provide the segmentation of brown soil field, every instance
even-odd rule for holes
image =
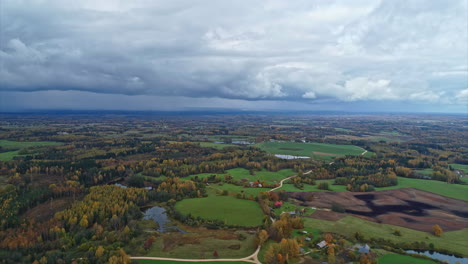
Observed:
[[[400,226],[426,232],[430,232],[433,225],[437,224],[445,231],[449,231],[460,230],[468,227],[468,202],[451,198],[428,192],[411,188],[406,188],[402,189],[390,190],[375,192],[358,193],[346,192],[314,192],[313,199],[310,201],[310,193],[305,192],[297,193],[290,193],[290,197],[296,200],[292,201],[302,206],[310,206],[322,208],[331,208],[333,202],[342,205],[346,210],[346,214],[341,214],[320,210],[313,213],[311,217],[319,219],[330,220],[338,220],[344,215],[351,215],[375,222]]]

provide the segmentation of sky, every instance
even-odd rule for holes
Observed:
[[[468,0],[355,0],[351,1],[315,0],[218,0],[131,0],[0,0],[0,111],[46,110],[51,109],[96,110],[183,110],[206,109],[312,111],[386,112],[443,112],[468,113]]]

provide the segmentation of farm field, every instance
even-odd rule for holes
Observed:
[[[278,154],[300,156],[305,156],[327,160],[331,160],[335,157],[347,155],[351,155],[356,156],[360,155],[366,151],[362,148],[352,145],[340,145],[317,143],[309,143],[287,142],[265,142],[257,145],[260,149],[273,154]],[[369,152],[365,153],[366,157],[372,156],[373,153]]]
[[[255,196],[256,197],[258,193],[262,192],[266,192],[272,189],[270,188],[244,188],[243,186],[239,186],[232,184],[223,183],[222,185],[216,184],[214,184],[210,185],[210,188],[221,191],[226,190],[228,191],[230,195],[239,193],[240,194],[244,193],[247,197],[251,195]]]
[[[279,215],[284,212],[289,212],[294,211],[297,209],[301,209],[306,208],[305,215],[308,215],[315,211],[316,210],[311,209],[308,207],[300,206],[293,204],[289,202],[283,202],[283,205],[279,208],[274,208],[274,211],[276,215]]]
[[[255,175],[250,175],[249,170],[242,168],[233,169],[227,170],[225,174],[216,174],[223,178],[227,174],[232,175],[234,180],[248,179],[250,181],[254,181],[258,180],[260,181],[264,180],[268,183],[273,184],[275,181],[278,182],[285,178],[296,174],[292,169],[286,169],[275,172],[265,170],[259,171],[254,171]],[[188,178],[198,176],[199,178],[208,177],[217,173],[204,173],[198,174],[188,176]]]
[[[150,257],[167,257],[165,258],[200,259],[204,258],[209,259],[214,259],[213,254],[216,250],[220,258],[242,258],[250,255],[255,251],[254,244],[255,235],[251,232],[245,231],[217,230],[201,229],[187,227],[183,228],[189,232],[185,234],[177,233],[164,234],[155,241],[150,250],[143,256]],[[238,248],[232,249],[234,244]]]
[[[379,264],[397,264],[402,263],[421,264],[435,264],[435,262],[430,260],[413,257],[404,255],[394,254],[388,254],[379,258],[378,261]]]
[[[287,192],[314,192],[319,191],[324,192],[329,191],[333,191],[337,192],[346,191],[346,186],[342,185],[331,185],[335,182],[332,178],[331,180],[317,180],[315,185],[304,184],[304,188],[302,190],[298,188],[297,188],[292,184],[285,184],[280,188],[275,191],[278,191],[283,190]],[[318,189],[318,184],[322,182],[328,182],[329,184],[329,190],[324,190]]]
[[[433,172],[434,171],[430,168],[425,168],[427,169],[419,170],[415,170],[414,172],[424,175],[428,176],[432,174]]]
[[[410,178],[398,177],[398,185],[388,187],[376,188],[377,191],[404,188],[414,188],[426,191],[461,200],[468,201],[468,185],[454,184],[449,184],[444,182],[432,180],[414,179]]]
[[[185,261],[179,261],[159,260],[137,260],[138,263],[145,264],[175,264],[188,263]],[[225,263],[232,264],[248,264],[251,262],[233,261],[228,262],[222,261],[204,261],[206,262],[201,261],[200,262],[196,262],[196,263],[201,264],[227,264]],[[188,262],[191,263],[193,262]]]
[[[32,147],[53,146],[61,145],[63,144],[59,142],[47,141],[42,141],[22,142],[6,140],[0,140],[0,146],[4,149],[10,149],[13,151],[9,151],[1,153],[0,154],[0,161],[6,161],[11,160],[16,156],[24,156],[18,153],[20,152],[20,151],[27,148]]]
[[[350,216],[348,216],[336,221],[332,221],[310,218],[304,218],[304,225],[305,229],[310,228],[316,228],[324,232],[329,232],[341,234],[351,238],[355,232],[359,232],[366,238],[381,238],[398,243],[408,242],[408,243],[424,241],[426,244],[433,243],[435,247],[453,251],[466,255],[466,248],[468,248],[468,242],[466,238],[468,235],[468,227],[462,230],[443,233],[440,238],[426,232],[418,231],[398,226],[377,223]],[[400,230],[402,236],[396,236],[392,234],[395,229]]]
[[[229,225],[234,225],[248,227],[253,227],[261,224],[263,217],[263,213],[260,208],[259,204],[253,201],[238,199],[231,196],[225,196],[209,195],[208,197],[202,198],[196,198],[186,199],[176,203],[175,208],[183,214],[190,214],[193,216],[207,219],[220,220]]]
[[[452,163],[453,164],[448,164],[453,168],[458,170],[462,170],[464,173],[468,174],[468,165],[467,165]]]
[[[210,147],[218,149],[223,149],[223,148],[236,146],[237,145],[229,144],[220,143],[208,142],[197,142],[199,143],[201,147]]]

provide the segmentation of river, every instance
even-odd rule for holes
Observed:
[[[456,257],[452,255],[448,255],[440,253],[433,251],[420,251],[410,250],[406,250],[407,253],[418,254],[424,255],[429,257],[435,259],[439,260],[443,262],[448,261],[447,263],[452,264],[458,264],[456,263],[463,264],[468,264],[468,258],[462,258]]]

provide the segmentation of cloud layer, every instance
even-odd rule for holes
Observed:
[[[0,52],[0,92],[68,91],[72,90],[107,94],[217,98],[248,100],[270,100],[313,102],[392,101],[422,102],[462,106],[467,104],[468,70],[468,13],[467,0],[442,1],[404,0],[313,1],[309,0],[287,1],[278,0],[260,1],[220,1],[198,0],[151,1],[147,0],[122,1],[4,0],[0,8],[1,25]]]

